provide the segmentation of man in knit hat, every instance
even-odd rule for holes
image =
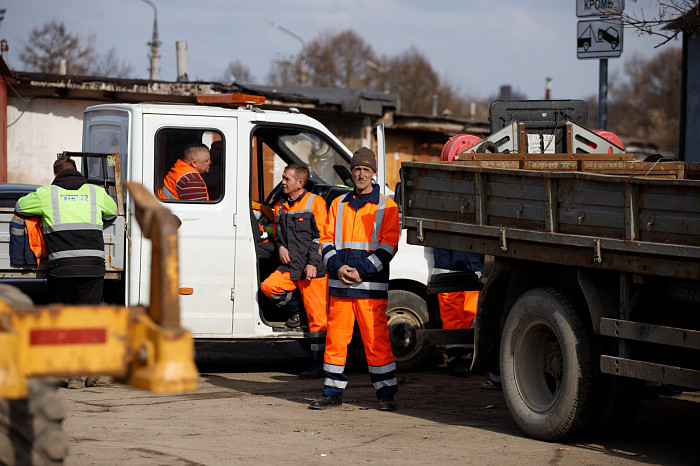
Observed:
[[[355,318],[360,329],[367,359],[370,377],[379,400],[379,409],[385,411],[395,411],[394,395],[397,391],[396,366],[391,347],[386,317],[388,297],[389,263],[397,251],[400,232],[398,208],[393,200],[380,193],[380,186],[372,184],[372,177],[376,174],[377,164],[375,155],[370,149],[363,147],[353,154],[351,165],[352,178],[355,185],[354,191],[332,201],[321,240],[322,255],[328,271],[330,303],[327,327],[327,335],[323,369],[325,375],[323,395],[309,404],[310,409],[324,409],[342,405],[342,395],[349,380],[344,373],[347,355],[347,347],[351,340]]]

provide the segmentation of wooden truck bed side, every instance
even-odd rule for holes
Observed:
[[[700,279],[700,180],[650,178],[590,173],[489,168],[461,162],[431,163],[402,163],[402,193],[403,225],[408,231],[408,243],[477,252],[493,255],[578,266],[691,279]]]

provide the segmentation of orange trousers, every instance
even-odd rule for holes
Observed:
[[[443,329],[458,329],[471,328],[474,319],[476,314],[479,291],[461,291],[459,292],[439,293],[438,298],[440,313],[443,324]]]
[[[367,361],[369,366],[383,366],[394,362],[391,346],[386,317],[387,299],[370,299],[330,296],[328,324],[324,362],[336,366],[344,366],[347,358],[347,347],[352,338],[355,319],[357,319],[363,342]]]
[[[287,293],[291,294],[294,290],[299,289],[308,319],[310,332],[319,332],[326,331],[328,315],[328,279],[327,275],[310,280],[305,280],[291,281],[289,272],[282,273],[276,270],[265,280],[264,280],[261,287],[264,294],[276,301]]]

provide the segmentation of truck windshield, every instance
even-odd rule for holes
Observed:
[[[310,168],[312,179],[319,182],[332,185],[348,185],[347,177],[344,174],[346,169],[349,174],[349,166],[348,161],[329,144],[317,135],[306,131],[301,131],[294,134],[278,134],[278,142],[280,147],[295,155],[299,160],[298,162]]]

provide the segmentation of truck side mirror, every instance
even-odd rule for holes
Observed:
[[[394,200],[397,204],[400,211],[402,208],[402,184],[400,180],[396,185],[395,187],[394,194]]]

